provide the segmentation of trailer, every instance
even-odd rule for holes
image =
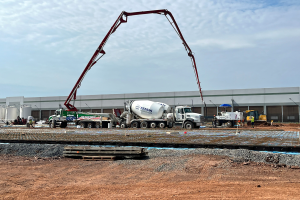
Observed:
[[[233,112],[228,112],[222,111],[220,115],[214,116],[213,123],[213,127],[225,125],[230,128],[230,127],[234,127],[232,126],[237,125],[238,122],[243,121],[243,112],[237,112],[239,111]]]
[[[83,112],[71,111],[67,111],[63,109],[57,109],[54,114],[49,117],[49,127],[52,128],[60,127],[61,128],[66,128],[69,122],[75,123],[76,126],[80,126],[80,128],[109,128],[116,127],[119,123],[119,122],[115,115],[110,113],[97,113]]]

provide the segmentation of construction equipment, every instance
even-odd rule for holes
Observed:
[[[204,103],[198,75],[195,59],[193,53],[183,37],[181,32],[172,14],[168,10],[164,9],[161,10],[155,10],[135,12],[127,12],[123,11],[119,16],[102,41],[98,47],[79,78],[76,83],[64,104],[68,109],[68,111],[78,111],[78,109],[74,106],[74,102],[73,104],[70,104],[71,100],[76,100],[76,96],[77,90],[80,86],[83,80],[83,79],[87,73],[91,68],[105,53],[103,49],[108,40],[112,33],[114,33],[121,24],[127,22],[127,17],[130,16],[149,14],[155,14],[164,15],[168,20],[175,31],[178,35],[180,39],[181,39],[186,51],[187,51],[188,55],[191,59],[197,83],[202,101]]]
[[[226,124],[228,128],[232,127],[238,123],[238,122],[243,120],[243,112],[237,112],[239,111],[233,112],[227,112],[223,111],[222,110],[221,115],[215,116],[213,120],[213,127],[219,126],[223,126],[221,125]]]
[[[129,127],[134,128],[164,128],[166,127],[171,128],[174,126],[179,125],[183,128],[190,129],[195,128],[199,128],[204,122],[204,116],[200,114],[191,112],[191,107],[187,106],[176,106],[175,110],[165,103],[149,101],[150,100],[141,100],[137,101],[133,100],[125,101],[125,107],[123,112],[120,117],[120,127],[123,128]]]
[[[110,113],[97,113],[83,112],[71,111],[67,111],[63,109],[57,109],[54,114],[49,117],[49,128],[54,128],[58,127],[62,128],[66,128],[68,124],[68,122],[74,122],[75,124],[80,126],[80,128],[109,128],[114,127],[119,124],[119,122],[115,115]]]
[[[267,122],[267,118],[266,115],[262,114],[258,114],[260,113],[256,110],[248,110],[244,111],[245,115],[244,114],[245,118],[245,122],[246,121],[248,125],[250,125],[252,117],[254,117],[255,122],[253,122],[257,125],[258,124],[262,124]]]

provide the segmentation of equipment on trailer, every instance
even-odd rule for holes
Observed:
[[[223,126],[221,125],[226,124],[228,128],[232,127],[238,123],[238,122],[243,120],[243,112],[237,112],[239,111],[233,112],[227,112],[223,111],[222,110],[221,115],[215,116],[213,120],[213,127],[219,126]]]
[[[119,16],[102,41],[98,47],[79,78],[76,83],[64,104],[68,109],[68,111],[78,111],[74,104],[75,103],[71,104],[71,100],[76,100],[76,96],[77,90],[80,86],[83,80],[83,79],[87,73],[91,68],[105,53],[103,49],[108,40],[112,33],[114,33],[121,24],[127,22],[127,17],[130,16],[140,15],[147,14],[157,14],[164,15],[168,20],[175,31],[178,35],[180,39],[181,39],[186,51],[187,51],[188,55],[191,59],[197,83],[202,101],[203,103],[203,98],[198,75],[195,59],[193,53],[183,37],[181,32],[171,12],[165,9],[161,9],[163,10],[155,10],[135,12],[127,12],[123,11]],[[103,54],[100,56],[98,55]]]

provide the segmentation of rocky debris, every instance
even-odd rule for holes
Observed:
[[[25,156],[32,157],[30,156],[37,157],[61,157],[63,153],[63,149],[64,145],[56,144],[55,145],[51,144],[29,144],[15,143],[12,143],[8,144],[0,144],[0,154],[9,154],[17,156]]]
[[[185,163],[189,160],[183,156],[194,155],[206,155],[227,156],[231,159],[227,161],[230,162],[240,163],[244,165],[248,165],[253,162],[258,163],[263,163],[272,165],[278,167],[286,167],[296,169],[300,169],[300,155],[294,154],[285,154],[268,152],[264,152],[254,151],[243,149],[207,149],[203,148],[195,149],[156,149],[148,148],[148,159],[161,158],[168,158],[168,162],[163,163],[159,165],[156,169],[156,171],[167,171],[177,169],[184,169]],[[24,156],[42,158],[51,157],[49,158],[58,157],[62,157],[64,148],[65,145],[57,144],[28,144],[12,143],[8,144],[2,143],[4,144],[0,144],[0,154],[4,155],[8,154],[18,156]],[[126,159],[124,160],[117,160],[118,163],[128,165],[136,163],[143,163],[145,159]]]

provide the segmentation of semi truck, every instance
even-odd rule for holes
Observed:
[[[82,128],[107,128],[114,127],[119,124],[119,122],[115,115],[110,113],[93,113],[87,112],[69,111],[62,109],[57,109],[54,114],[49,117],[49,127],[52,128],[60,127],[62,128],[66,128],[68,124],[68,122],[72,122],[76,125],[78,125]]]
[[[195,128],[199,128],[203,124],[204,120],[204,116],[200,114],[192,112],[191,107],[187,106],[177,106],[174,108],[172,108],[168,105],[164,103],[159,102],[155,102],[147,100],[130,100],[125,102],[125,107],[123,112],[120,117],[120,128],[124,128],[128,127],[135,128],[164,128],[166,127],[171,128],[179,125],[183,128],[190,129]]]

